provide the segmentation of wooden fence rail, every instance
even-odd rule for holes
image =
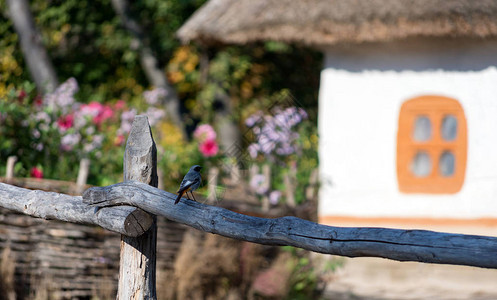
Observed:
[[[83,193],[83,201],[93,206],[104,207],[118,205],[132,205],[156,215],[160,215],[203,231],[222,235],[228,237],[262,244],[277,245],[289,245],[317,252],[352,257],[381,257],[401,261],[415,261],[429,263],[467,265],[488,268],[497,268],[497,237],[442,233],[423,230],[407,230],[380,228],[331,227],[294,217],[284,217],[272,219],[253,217],[233,212],[223,208],[207,205],[182,198],[178,205],[174,205],[175,194],[160,190],[138,182],[129,181],[105,187],[90,188]]]
[[[125,182],[109,186],[91,188],[85,191],[82,198],[50,192],[34,191],[0,183],[0,206],[40,218],[53,219],[76,223],[95,224],[124,235],[121,241],[121,265],[118,294],[120,299],[156,299],[155,282],[156,239],[155,232],[155,215],[160,215],[172,220],[203,231],[261,244],[294,246],[317,252],[352,257],[368,256],[373,257],[381,257],[401,261],[415,261],[429,263],[464,265],[488,268],[497,268],[497,238],[481,236],[443,233],[421,230],[406,230],[379,228],[348,228],[327,226],[294,217],[284,217],[272,219],[253,217],[233,212],[229,210],[188,200],[183,198],[178,205],[173,205],[176,195],[156,188],[157,182],[155,148],[147,118],[143,116],[136,116],[126,147],[125,168]]]
[[[142,235],[152,224],[152,217],[147,213],[140,209],[128,206],[124,206],[98,210],[83,203],[81,196],[71,196],[63,194],[38,190],[30,190],[3,183],[0,183],[0,206],[15,211],[39,218],[50,220],[57,220],[82,224],[97,225],[109,230],[133,237]]]

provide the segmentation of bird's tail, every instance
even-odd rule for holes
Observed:
[[[185,192],[187,190],[182,190],[178,191],[179,193],[176,199],[175,200],[174,204],[176,205],[178,203]]]

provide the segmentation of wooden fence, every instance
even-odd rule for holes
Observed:
[[[203,231],[252,242],[271,245],[289,245],[317,252],[352,257],[367,256],[385,258],[402,261],[414,261],[431,263],[464,265],[488,268],[497,268],[497,238],[481,236],[441,233],[421,230],[404,230],[380,228],[345,228],[326,226],[294,217],[285,217],[270,219],[247,216],[222,208],[196,202],[182,198],[178,205],[174,205],[175,194],[157,189],[156,150],[146,116],[136,116],[126,147],[124,166],[124,182],[109,186],[86,189],[82,197],[42,191],[33,191],[0,183],[0,206],[15,211],[36,217],[76,223],[94,224],[121,234],[121,245],[118,299],[156,299],[155,281],[157,230],[155,216],[159,215]]]
[[[37,298],[33,295],[46,293],[54,299],[87,299],[94,297],[101,299],[115,298],[108,294],[114,294],[117,286],[119,265],[119,250],[120,234],[94,226],[34,218],[16,211],[0,208],[0,250],[11,252],[8,256],[9,263],[14,265],[11,276],[15,279],[12,286],[18,299],[28,299]],[[174,271],[174,263],[177,253],[180,248],[187,226],[169,220],[164,217],[158,217],[157,262],[157,269],[164,272]]]
[[[24,187],[31,189],[35,189],[64,192],[71,195],[80,194],[86,189],[90,187],[87,183],[87,179],[89,172],[90,160],[84,157],[80,162],[78,176],[75,182],[67,181],[45,179],[33,178],[25,178],[15,177],[14,174],[15,164],[17,160],[17,156],[9,156],[7,159],[5,177],[0,177],[0,182],[11,184]]]

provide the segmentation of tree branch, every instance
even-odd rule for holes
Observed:
[[[182,198],[178,205],[174,205],[175,194],[160,190],[139,182],[129,181],[105,187],[90,188],[83,193],[83,201],[88,204],[100,207],[120,205],[132,205],[154,214],[160,215],[203,231],[222,235],[228,237],[262,244],[294,246],[317,252],[352,257],[370,256],[402,261],[415,261],[429,263],[464,265],[488,268],[497,268],[497,238],[481,236],[443,233],[421,230],[406,230],[379,228],[348,228],[327,226],[294,217],[285,217],[273,219],[258,218],[236,213],[222,208],[207,205]]]
[[[22,51],[32,77],[36,84],[39,91],[43,93],[52,92],[57,87],[58,82],[55,70],[43,44],[41,35],[35,25],[34,20],[29,7],[29,1],[25,0],[7,0],[7,4],[9,11],[9,16],[19,37]]]
[[[144,233],[151,225],[153,220],[151,216],[142,210],[135,207],[125,206],[98,209],[90,207],[83,203],[81,196],[72,196],[51,192],[46,192],[39,190],[30,190],[2,183],[0,183],[0,206],[12,210],[35,217],[51,220],[57,220],[85,224],[98,225],[106,229],[126,235],[135,237]]]

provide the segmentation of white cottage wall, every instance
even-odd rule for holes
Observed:
[[[322,72],[319,100],[320,164],[321,181],[319,215],[321,219],[331,216],[376,217],[453,218],[467,219],[478,218],[497,218],[497,41],[425,41],[420,40],[412,42],[354,46],[325,50],[325,66]],[[397,181],[396,160],[398,120],[400,108],[404,101],[423,95],[439,95],[453,98],[459,101],[464,109],[467,122],[468,138],[468,151],[465,180],[461,191],[455,194],[405,194],[399,192]]]

